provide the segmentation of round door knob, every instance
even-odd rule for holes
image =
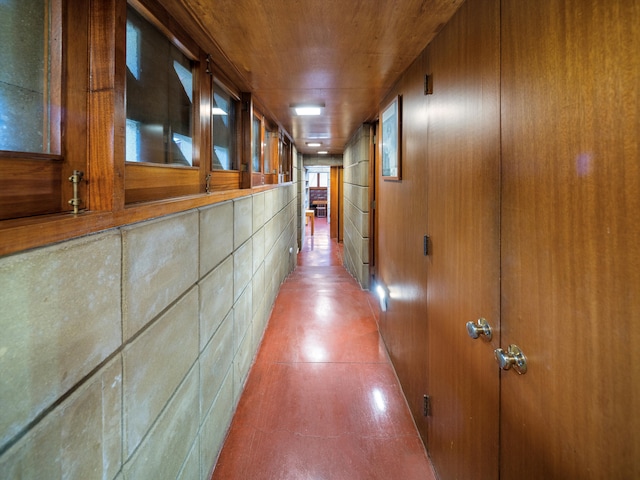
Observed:
[[[466,323],[466,326],[468,334],[472,339],[476,339],[483,335],[486,340],[491,340],[492,336],[492,330],[488,322],[483,318],[479,318],[476,323],[470,321]]]
[[[516,345],[511,344],[506,351],[500,348],[496,349],[494,352],[497,363],[502,370],[508,370],[513,368],[519,375],[526,373],[527,369],[527,363],[526,358],[521,349]]]

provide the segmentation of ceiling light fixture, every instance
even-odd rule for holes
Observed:
[[[305,144],[309,147],[319,147],[323,144],[320,142],[308,142]]]
[[[295,112],[297,116],[316,116],[321,115],[324,104],[296,104],[291,106]]]
[[[295,107],[296,114],[300,116],[317,116],[321,114],[321,107],[315,106],[304,106],[300,107]]]
[[[328,153],[328,151],[318,151],[318,153],[317,151],[318,155],[327,155]]]

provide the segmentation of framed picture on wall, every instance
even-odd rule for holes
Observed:
[[[382,110],[381,121],[381,156],[382,176],[384,180],[401,180],[401,96],[397,96]]]

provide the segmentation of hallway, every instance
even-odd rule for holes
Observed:
[[[342,246],[329,238],[329,226],[324,218],[315,221],[315,235],[311,237],[309,225],[304,246],[298,257],[298,267],[283,284],[274,306],[269,323],[213,475],[213,480],[291,480],[306,479],[341,480],[435,479],[378,332],[375,315],[378,310],[374,297],[362,290],[342,265]]]

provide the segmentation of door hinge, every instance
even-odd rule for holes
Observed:
[[[426,417],[431,415],[431,405],[430,396],[424,394],[423,399],[423,415]]]
[[[424,80],[424,95],[429,95],[433,94],[433,75],[426,74]]]

